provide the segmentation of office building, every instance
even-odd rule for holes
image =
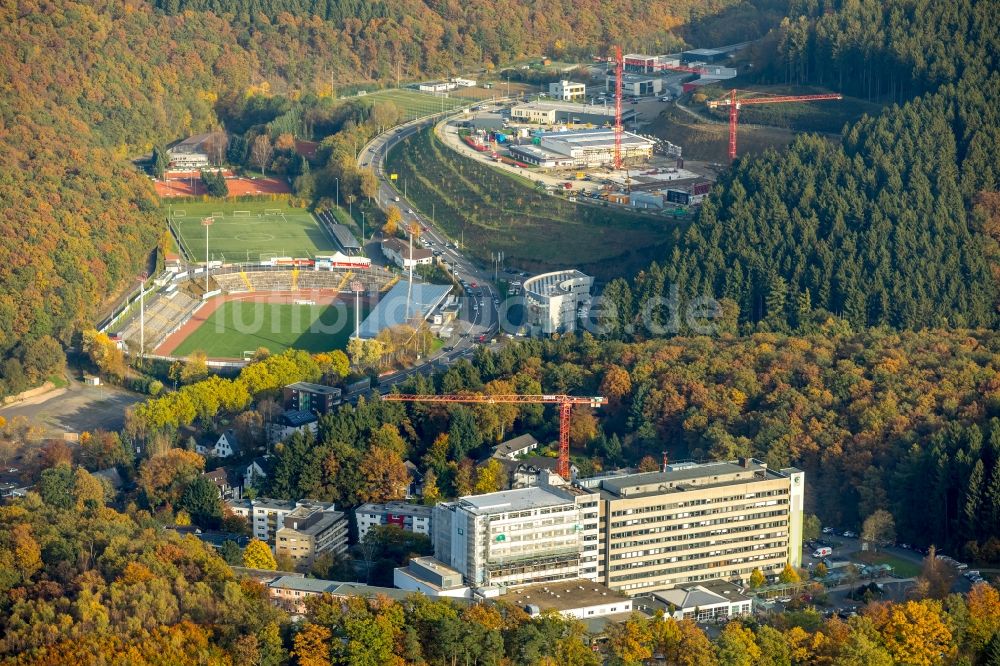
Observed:
[[[594,279],[576,270],[564,270],[535,276],[525,281],[523,285],[525,300],[526,323],[534,335],[548,335],[556,333],[575,331],[580,308],[589,309],[590,292]]]
[[[598,493],[569,485],[543,486],[465,497],[435,506],[433,536],[436,559],[462,573],[466,584],[477,587],[497,587],[501,588],[579,578],[597,579],[598,573]]]
[[[425,594],[432,597],[469,598],[474,597],[471,588],[465,584],[462,572],[455,569],[432,557],[415,557],[410,559],[407,566],[394,569],[393,585],[399,589]]]
[[[578,83],[561,79],[560,81],[549,84],[549,96],[560,101],[573,101],[585,99],[586,94],[586,85],[582,83]]]
[[[580,484],[601,493],[601,579],[610,588],[632,595],[717,579],[747,583],[754,568],[771,577],[777,576],[788,562],[799,567],[801,559],[804,472],[793,468],[776,471],[756,459],[742,459],[736,462],[667,465],[660,471],[584,480]]]
[[[661,93],[663,88],[663,80],[657,77],[640,74],[624,74],[622,80],[622,91],[623,95],[634,97],[657,95]],[[611,74],[606,77],[606,87],[609,92],[615,91],[616,87],[616,75]]]

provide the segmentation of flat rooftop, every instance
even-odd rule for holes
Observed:
[[[700,464],[680,464],[668,466],[667,471],[640,473],[613,477],[601,480],[600,487],[602,491],[618,498],[631,498],[657,494],[686,492],[698,488],[747,483],[768,478],[772,479],[783,478],[787,475],[769,469],[764,463],[751,459],[744,465],[734,462],[716,462]]]
[[[569,488],[565,489],[548,486],[546,487],[533,487],[503,491],[488,494],[467,496],[459,498],[458,504],[476,514],[485,515],[563,505],[574,503],[574,493],[569,492]]]
[[[566,285],[567,281],[592,279],[577,269],[568,270],[542,274],[531,277],[524,282],[523,289],[527,292],[541,296],[563,295],[572,293],[571,285]]]
[[[367,503],[357,507],[355,513],[389,513],[425,516],[429,517],[432,513],[432,507],[401,502],[390,502],[386,503]]]
[[[434,285],[414,282],[408,308],[407,303],[408,284],[405,280],[397,283],[382,298],[361,324],[358,336],[363,339],[374,339],[382,329],[407,323],[407,311],[411,320],[415,317],[421,321],[426,319],[444,300],[452,289],[451,285]]]
[[[293,390],[304,391],[317,394],[328,395],[341,395],[341,390],[340,388],[309,382],[296,382],[285,387]]]
[[[540,100],[516,105],[514,109],[528,109],[549,111],[553,110],[581,114],[586,114],[607,116],[613,118],[615,114],[614,105],[574,103],[567,101],[560,101]],[[626,110],[623,109],[623,116]]]
[[[571,130],[560,132],[548,132],[540,135],[541,141],[558,141],[566,143],[575,148],[601,148],[615,145],[615,133],[613,129],[599,128],[593,129]],[[622,131],[622,146],[643,146],[652,144],[652,140],[630,132]]]
[[[580,608],[602,605],[619,601],[628,601],[628,597],[601,584],[587,580],[575,580],[521,587],[497,598],[520,607],[535,605],[541,610],[554,610],[562,612]]]

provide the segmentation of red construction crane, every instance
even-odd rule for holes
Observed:
[[[741,106],[751,104],[767,104],[791,102],[803,102],[829,100],[842,100],[842,94],[823,94],[792,96],[773,96],[750,98],[737,98],[738,90],[732,89],[727,97],[719,100],[711,100],[707,102],[708,107],[712,109],[727,106],[729,107],[729,156],[732,161],[736,158],[736,139],[737,133],[738,111]]]
[[[571,409],[573,405],[587,405],[593,408],[599,407],[606,402],[604,397],[582,397],[559,394],[543,395],[500,394],[496,395],[473,394],[467,395],[448,394],[442,395],[422,395],[390,393],[382,396],[384,401],[405,402],[459,403],[492,404],[558,404],[560,413],[560,435],[557,473],[565,479],[570,481],[569,446],[570,422]]]
[[[615,60],[616,72],[615,97],[614,154],[614,166],[615,170],[621,170],[623,167],[623,161],[621,148],[622,142],[622,82],[624,70],[624,63],[622,53],[620,46],[616,46]]]

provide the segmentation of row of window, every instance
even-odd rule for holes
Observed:
[[[708,565],[696,565],[665,568],[653,571],[625,574],[610,577],[610,582],[620,582],[650,578],[657,579],[668,578],[673,574],[723,567],[733,564],[740,564],[748,562],[775,560],[785,561],[786,554],[765,555],[743,558],[726,563],[712,563]],[[747,569],[735,569],[729,572],[717,572],[708,578],[727,578],[736,573],[751,573],[754,567]],[[669,581],[659,580],[653,585],[661,585],[667,582],[680,583],[688,580],[673,579]]]
[[[773,517],[789,515],[787,511],[767,511],[755,513],[731,516],[725,518],[711,519],[696,522],[671,525],[664,525],[638,530],[612,533],[612,538],[618,538],[663,532],[687,530],[693,527],[702,527],[714,525],[728,525],[734,523],[753,521]],[[646,524],[653,524],[662,522],[658,519],[640,519],[635,521],[626,521],[631,523]],[[618,528],[628,526],[623,522],[612,524],[612,528]]]
[[[716,498],[698,498],[685,501],[627,509],[612,512],[611,516],[618,516],[657,512],[676,509],[709,504],[718,504],[729,503],[742,500],[788,495],[788,489],[776,489],[768,491],[755,492]]]
[[[733,528],[724,532],[725,536],[732,535],[732,538],[709,538],[719,537],[718,530],[680,535],[669,535],[640,540],[624,541],[615,541],[612,545],[613,549],[617,550],[655,545],[659,546],[666,543],[678,543],[678,545],[668,547],[669,550],[684,550],[715,545],[721,545],[773,538],[787,537],[786,520],[777,522]],[[763,531],[777,527],[777,531]]]
[[[782,539],[782,543],[788,542],[781,538],[787,535],[780,533],[768,533],[752,537],[715,541],[710,541],[671,546],[666,546],[632,551],[620,552],[611,555],[611,560],[628,559],[645,556],[684,551],[691,551],[716,546],[724,546],[737,543],[746,544],[749,549],[759,549],[761,544],[753,542]],[[728,549],[727,552],[734,552],[734,549]]]
[[[696,517],[740,512],[768,506],[787,505],[789,499],[783,499],[761,500],[752,504],[717,508],[700,511],[693,511],[639,518],[632,518],[622,521],[612,521],[612,527],[618,527],[636,524],[645,524]]]
[[[615,571],[659,565],[692,560],[703,560],[707,558],[716,558],[749,553],[760,550],[770,551],[776,549],[787,551],[787,544],[783,542],[771,542],[764,544],[756,544],[751,547],[714,550],[707,553],[692,554],[648,559],[624,563],[610,566],[610,570]],[[767,555],[748,555],[748,559],[756,559],[767,558]],[[736,562],[739,558],[728,559],[727,562]],[[612,557],[612,560],[625,559],[622,557]]]

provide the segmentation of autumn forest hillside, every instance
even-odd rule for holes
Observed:
[[[334,3],[109,2],[33,1],[0,4],[0,154],[4,155],[0,186],[0,377],[17,379],[10,385],[37,382],[51,363],[39,363],[34,345],[71,344],[74,333],[94,321],[105,298],[129,284],[163,233],[151,184],[128,161],[178,137],[219,126],[217,111],[254,92],[312,93],[330,96],[331,86],[439,74],[497,65],[517,57],[553,49],[583,53],[626,35],[662,49],[682,44],[670,31],[691,16],[711,12],[726,2],[696,3],[685,0],[654,4],[627,0],[564,6],[559,3],[485,2],[428,5],[420,2]]]

